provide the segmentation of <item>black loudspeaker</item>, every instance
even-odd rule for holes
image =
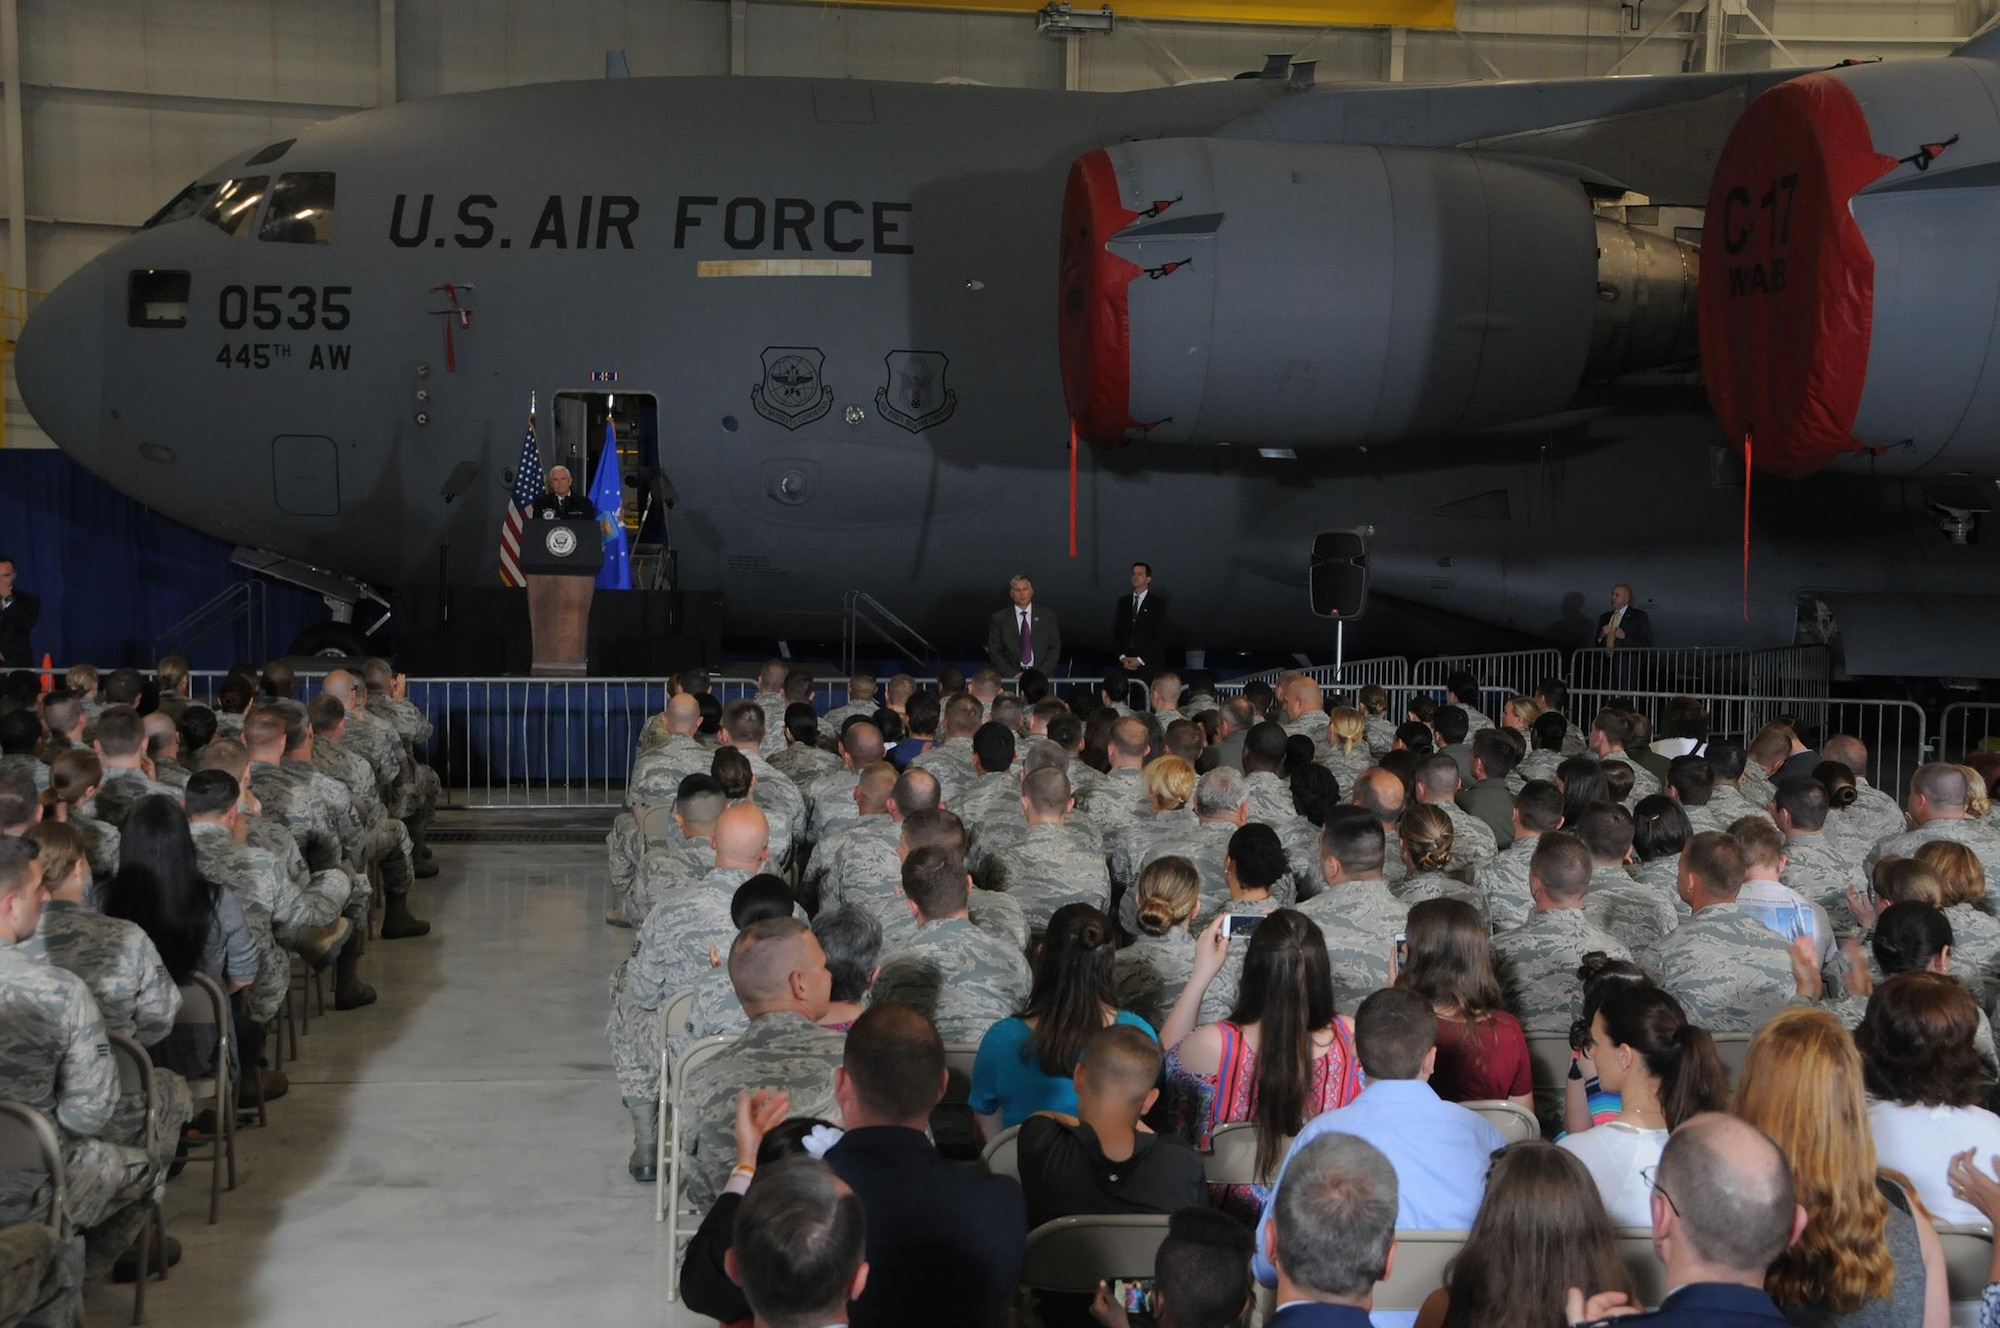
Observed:
[[[1368,569],[1365,539],[1357,530],[1320,533],[1314,540],[1309,571],[1309,591],[1312,612],[1316,615],[1341,620],[1359,619],[1367,607]]]

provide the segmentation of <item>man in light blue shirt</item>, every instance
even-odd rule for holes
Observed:
[[[1413,991],[1387,987],[1366,998],[1355,1019],[1355,1045],[1369,1085],[1347,1105],[1319,1115],[1305,1126],[1286,1155],[1286,1166],[1313,1139],[1333,1131],[1361,1138],[1385,1155],[1396,1172],[1398,1198],[1397,1229],[1469,1229],[1478,1210],[1491,1157],[1505,1142],[1495,1127],[1474,1112],[1440,1099],[1427,1082],[1435,1067],[1436,1018],[1428,1001]],[[1276,1285],[1276,1271],[1267,1253],[1267,1230],[1273,1211],[1268,1199],[1259,1220],[1254,1269],[1263,1286]]]

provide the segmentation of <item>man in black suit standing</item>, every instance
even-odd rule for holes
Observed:
[[[943,1044],[931,1022],[910,1006],[889,1002],[870,1007],[851,1027],[833,1086],[846,1131],[823,1160],[859,1197],[866,1213],[868,1285],[849,1310],[852,1328],[878,1328],[924,1322],[946,1322],[966,1328],[1001,1328],[1022,1267],[1027,1227],[1023,1192],[1012,1177],[984,1175],[942,1157],[924,1131],[947,1083]]]
[[[30,668],[33,664],[31,634],[39,619],[39,598],[32,593],[16,588],[17,568],[12,557],[0,555],[0,664],[9,669]]]
[[[1155,671],[1164,668],[1169,607],[1165,594],[1151,589],[1152,571],[1149,563],[1134,562],[1130,574],[1131,593],[1119,599],[1114,618],[1113,641],[1118,657],[1118,670],[1126,679],[1128,696],[1133,683],[1147,684]]]
[[[1061,636],[1055,615],[1034,605],[1034,584],[1024,575],[1015,575],[1009,582],[1010,607],[995,611],[990,620],[986,648],[990,663],[1006,677],[1015,678],[1022,669],[1033,667],[1053,676],[1061,651]]]
[[[1632,607],[1632,593],[1629,585],[1617,584],[1612,589],[1612,608],[1598,618],[1596,644],[1606,649],[1625,648],[1648,648],[1654,644],[1649,617],[1645,611]]]

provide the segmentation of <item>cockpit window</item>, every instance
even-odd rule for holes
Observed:
[[[271,144],[245,160],[245,165],[264,165],[279,160],[295,143],[297,139],[287,139]]]
[[[200,218],[232,237],[248,233],[247,227],[265,193],[269,176],[252,176],[221,182],[215,194],[201,210]]]
[[[260,240],[301,244],[330,244],[333,236],[335,193],[335,175],[330,172],[300,172],[280,175],[271,190],[271,202],[260,231]]]
[[[194,215],[214,197],[220,186],[219,182],[195,182],[187,186],[142,225],[141,229],[147,229],[185,219]]]
[[[139,328],[178,328],[186,325],[191,283],[190,272],[182,270],[143,269],[131,271],[128,289],[128,326]]]

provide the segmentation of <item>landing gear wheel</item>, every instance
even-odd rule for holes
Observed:
[[[295,638],[287,652],[289,656],[315,656],[332,659],[364,658],[377,653],[368,636],[351,623],[326,622],[308,628]]]

